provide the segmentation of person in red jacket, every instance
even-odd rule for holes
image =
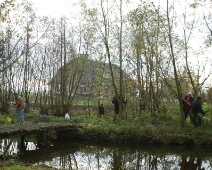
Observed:
[[[191,108],[191,104],[194,102],[194,98],[192,97],[192,93],[190,92],[188,92],[186,96],[183,98],[182,99],[183,108],[185,119],[186,120],[188,116],[189,112]]]
[[[15,107],[17,108],[18,112],[17,124],[18,123],[24,123],[24,107],[25,105],[22,98],[21,97],[20,95],[19,97],[17,93],[14,93],[15,101],[16,99]]]

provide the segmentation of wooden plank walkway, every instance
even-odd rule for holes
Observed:
[[[13,135],[18,135],[22,134],[31,133],[38,132],[44,130],[52,129],[56,131],[62,131],[75,128],[79,128],[82,127],[82,124],[74,122],[68,121],[66,122],[49,122],[41,123],[43,122],[28,124],[18,124],[4,125],[0,125],[0,137],[5,137]]]

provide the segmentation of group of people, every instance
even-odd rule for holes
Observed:
[[[190,119],[190,120],[192,124],[194,124],[195,127],[200,127],[202,123],[202,119],[200,115],[198,114],[200,113],[205,116],[206,112],[202,110],[202,97],[200,96],[198,96],[196,100],[192,97],[192,93],[190,92],[188,92],[186,96],[183,98],[182,99],[183,108],[185,120],[186,120],[189,115]],[[16,99],[15,107],[17,108],[18,112],[17,124],[18,123],[24,123],[24,109],[25,105],[22,98],[16,93],[14,93],[15,101]],[[115,113],[114,122],[117,116],[119,112],[119,103],[118,101],[120,101],[124,103],[126,106],[127,101],[125,100],[121,100],[119,97],[119,100],[115,96],[112,101],[112,102],[114,105],[114,111]],[[104,108],[102,103],[99,109],[100,116],[104,114]]]
[[[112,102],[114,105],[114,113],[115,113],[114,117],[114,121],[116,124],[116,119],[118,118],[116,118],[119,113],[120,110],[119,101],[123,103],[125,106],[126,108],[127,100],[123,99],[122,97],[122,100],[120,95],[118,95],[118,99],[116,96],[113,97]],[[104,109],[103,102],[99,107],[99,113],[100,117],[102,115],[104,115]]]
[[[186,120],[189,115],[190,119],[190,122],[196,127],[201,127],[202,123],[202,116],[200,115],[201,113],[204,117],[206,113],[207,112],[202,109],[202,97],[200,96],[198,96],[195,101],[194,97],[192,97],[192,93],[190,92],[188,92],[186,96],[183,98],[182,99],[183,108],[185,120]],[[114,105],[114,113],[115,111],[114,122],[116,119],[117,114],[118,116],[119,110],[119,101],[126,105],[127,101],[123,99],[120,99],[120,94],[119,96],[119,100],[118,100],[116,96],[113,98],[112,102]]]
[[[189,115],[190,119],[190,122],[196,127],[201,127],[202,123],[202,119],[200,114],[202,114],[204,117],[206,113],[207,112],[203,111],[202,106],[202,97],[200,96],[198,96],[196,100],[192,97],[192,93],[190,92],[188,92],[186,96],[183,98],[182,99],[183,108],[185,119],[186,120]]]

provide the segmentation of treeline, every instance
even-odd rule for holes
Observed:
[[[210,78],[211,72],[210,46],[211,42],[211,29],[209,24],[211,21],[210,10],[205,9],[210,0],[198,3],[184,4],[178,4],[167,0],[158,4],[147,1],[140,2],[134,9],[127,8],[134,2],[114,1],[94,1],[92,5],[82,1],[77,4],[80,8],[77,14],[55,18],[48,16],[39,17],[31,1],[19,1],[9,0],[1,3],[0,14],[0,68],[2,84],[1,95],[2,107],[5,107],[8,102],[13,100],[13,93],[17,92],[22,95],[27,104],[33,103],[43,107],[74,105],[84,99],[84,105],[89,107],[91,100],[97,107],[104,100],[109,102],[114,95],[129,99],[134,107],[138,107],[140,112],[145,108],[149,110],[152,116],[156,115],[158,110],[162,110],[171,102],[179,102],[182,125],[185,124],[181,98],[190,90],[195,96],[202,95],[207,102],[211,102],[212,86],[204,89],[206,81]],[[201,33],[202,48],[192,48],[197,34]],[[85,70],[89,65],[84,64],[91,60],[96,64],[91,69]],[[124,105],[120,105],[120,117],[123,116]],[[76,64],[68,65],[74,59]],[[82,61],[81,56],[86,56]],[[84,96],[78,94],[90,94]]]

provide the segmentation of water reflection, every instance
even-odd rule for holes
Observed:
[[[201,168],[202,164],[202,159],[191,157],[187,157],[183,156],[182,158],[181,167],[182,170],[187,170],[192,169],[190,170],[195,169],[193,170],[197,169],[200,170],[204,170],[204,168]]]
[[[212,170],[212,148],[199,148],[197,149],[185,147],[179,147],[173,146],[169,147],[155,146],[137,146],[119,145],[90,143],[86,141],[60,141],[56,142],[52,145],[46,146],[39,146],[32,142],[25,142],[25,150],[19,154],[20,151],[18,142],[13,142],[8,139],[3,139],[0,144],[0,153],[1,155],[6,153],[10,155],[18,154],[19,155],[20,159],[25,162],[39,165],[43,164],[51,166],[60,169],[68,169],[91,170],[95,169],[100,170],[104,170],[108,169],[115,170],[123,169],[130,170],[199,170]]]

